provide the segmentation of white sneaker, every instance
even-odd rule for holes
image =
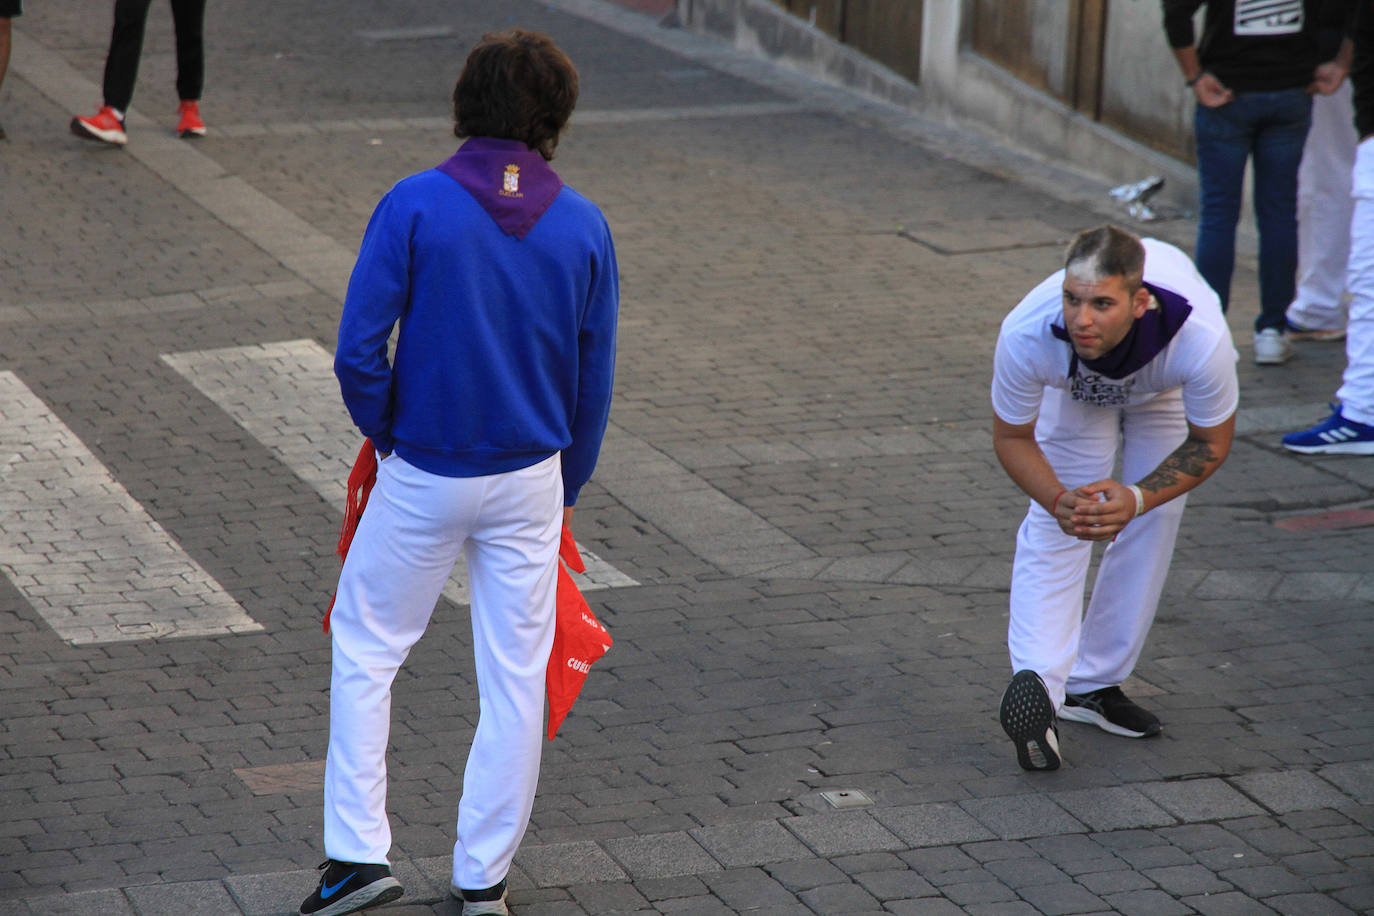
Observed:
[[[1275,328],[1266,328],[1254,334],[1254,360],[1257,365],[1280,365],[1288,361],[1294,354],[1293,346],[1287,334]]]

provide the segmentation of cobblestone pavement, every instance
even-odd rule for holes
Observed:
[[[1260,371],[1250,363],[1248,324],[1257,310],[1253,269],[1240,270],[1231,321],[1242,353],[1241,435],[1229,464],[1191,499],[1158,623],[1131,689],[1164,717],[1163,737],[1136,743],[1066,723],[1064,770],[1023,774],[995,720],[1008,669],[1003,634],[1013,533],[1025,503],[991,457],[987,390],[996,324],[1021,294],[1053,269],[1068,235],[1115,215],[1101,186],[973,134],[880,106],[598,0],[476,0],[442,6],[417,0],[247,0],[209,6],[208,138],[175,140],[171,21],[156,3],[125,150],[98,148],[68,135],[66,120],[95,106],[109,20],[101,4],[28,4],[0,108],[10,138],[0,155],[0,914],[290,914],[313,886],[318,861],[329,651],[318,621],[337,573],[338,482],[352,455],[327,374],[341,292],[370,207],[392,182],[450,153],[445,101],[465,50],[480,33],[516,23],[553,32],[582,69],[584,98],[557,162],[564,177],[603,206],[618,240],[624,295],[617,397],[603,460],[576,516],[579,539],[603,561],[593,604],[617,640],[546,755],[540,796],[511,881],[518,914],[1360,913],[1374,909],[1374,739],[1369,512],[1374,461],[1286,455],[1276,434],[1321,416],[1344,359],[1340,346],[1305,344],[1290,366]],[[460,582],[456,582],[397,683],[390,772],[396,870],[408,893],[383,913],[455,915],[446,894],[454,808],[477,708]],[[1182,219],[1144,228],[1186,246],[1194,227]]]

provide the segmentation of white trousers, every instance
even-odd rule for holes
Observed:
[[[547,663],[554,634],[557,552],[561,530],[563,489],[558,455],[515,472],[475,478],[449,478],[426,473],[393,454],[380,464],[378,478],[344,564],[331,620],[333,654],[324,820],[326,855],[337,860],[385,864],[392,841],[386,810],[386,765],[392,685],[396,672],[426,628],[441,591],[461,550],[468,563],[479,720],[465,768],[457,821],[452,881],[460,888],[485,889],[505,878],[530,817],[540,766]]]
[[[1346,284],[1351,296],[1346,345],[1347,364],[1337,396],[1341,402],[1342,415],[1357,422],[1374,426],[1374,136],[1362,141],[1358,147],[1352,182],[1354,209],[1351,224],[1351,244],[1346,275]]]
[[[1311,125],[1304,147],[1299,173],[1298,208],[1299,242],[1296,296],[1286,313],[1289,321],[1309,329],[1334,330],[1345,326],[1344,306],[1346,261],[1351,242],[1351,176],[1358,140],[1353,123],[1353,93],[1348,79],[1335,94],[1313,96]]]
[[[1186,497],[1179,497],[1130,522],[1104,551],[1085,615],[1082,606],[1093,544],[1064,534],[1050,513],[1033,501],[1017,535],[1010,598],[1009,652],[1013,671],[1032,669],[1041,675],[1057,708],[1062,706],[1066,690],[1076,694],[1121,684],[1133,670],[1151,626],[1168,569]],[[1111,477],[1119,449],[1122,461],[1120,481],[1133,484],[1151,471],[1186,438],[1187,430],[1180,390],[1164,392],[1145,403],[1124,408],[1109,408],[1075,402],[1066,390],[1046,389],[1036,428],[1037,441],[1064,486],[1071,488]]]

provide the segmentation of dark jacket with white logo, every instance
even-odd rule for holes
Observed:
[[[1165,30],[1171,49],[1196,45],[1201,66],[1234,92],[1273,91],[1306,87],[1312,80],[1315,68],[1331,56],[1323,54],[1321,35],[1323,28],[1345,28],[1354,0],[1162,0]],[[1198,9],[1206,5],[1201,41],[1195,41],[1193,17]]]

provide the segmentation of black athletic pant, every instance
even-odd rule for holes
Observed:
[[[141,54],[147,17],[152,0],[116,0],[113,31],[104,73],[103,86],[104,104],[125,112],[131,102]],[[178,99],[199,100],[203,89],[204,75],[203,26],[206,0],[171,0],[176,37]]]

